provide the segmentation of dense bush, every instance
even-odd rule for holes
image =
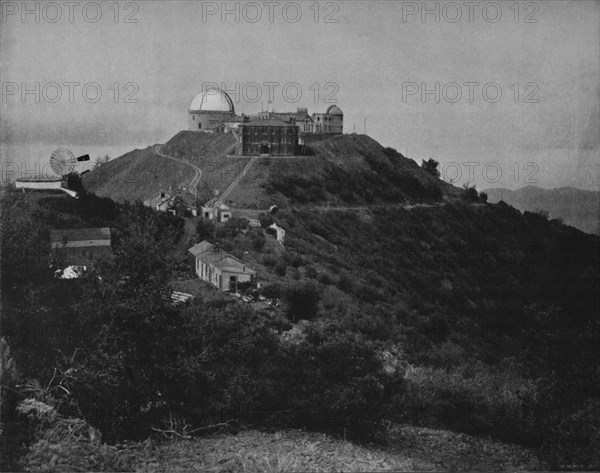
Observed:
[[[410,368],[406,374],[406,390],[399,399],[398,410],[401,420],[418,425],[441,428],[448,428],[482,436],[492,435],[508,442],[535,444],[539,437],[532,414],[530,404],[537,395],[535,384],[531,381],[527,381],[514,373],[504,371],[495,373],[484,366],[472,366],[463,365],[458,368],[441,369],[435,368]]]
[[[382,347],[352,332],[344,331],[333,325],[313,324],[307,326],[303,338],[288,341],[284,346],[284,364],[291,368],[284,371],[290,410],[289,415],[294,424],[307,428],[347,434],[352,438],[369,438],[379,432],[385,419],[389,417],[392,392],[402,392],[402,382],[400,373],[393,369],[386,372]]]
[[[290,321],[295,323],[302,319],[307,320],[311,320],[317,315],[320,299],[318,289],[315,284],[309,282],[304,283],[296,283],[289,286],[285,289],[284,297],[287,303],[287,315]]]
[[[213,241],[215,234],[215,226],[213,222],[208,219],[202,218],[198,220],[196,226],[196,230],[199,240],[206,240]]]

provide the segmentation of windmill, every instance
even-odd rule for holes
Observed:
[[[64,179],[69,174],[73,171],[78,162],[89,161],[90,157],[87,154],[76,158],[71,151],[65,148],[58,148],[51,154],[50,161],[50,165],[53,171],[59,176]]]

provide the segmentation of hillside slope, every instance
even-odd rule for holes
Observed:
[[[228,205],[244,208],[265,208],[274,203],[283,206],[311,203],[346,204],[355,205],[390,202],[436,201],[459,196],[460,190],[426,173],[413,161],[392,150],[384,147],[366,135],[339,135],[328,137],[312,137],[307,156],[259,158],[228,198]],[[85,175],[84,184],[89,190],[101,196],[108,196],[118,201],[149,198],[157,194],[159,183],[164,187],[190,184],[194,169],[184,164],[188,162],[202,169],[202,177],[197,189],[199,201],[205,201],[223,192],[234,180],[248,162],[250,158],[230,156],[236,139],[230,134],[211,134],[181,131],[161,147],[161,152],[173,158],[180,159],[180,163],[157,155],[152,147],[126,154]]]
[[[160,152],[175,159],[169,159],[158,154],[154,145],[141,150],[136,150],[114,159],[82,176],[85,189],[102,197],[109,197],[116,201],[132,201],[138,199],[143,200],[154,197],[162,190],[174,189],[178,186],[188,187],[195,175],[195,168],[185,163],[188,162],[200,168],[203,174],[197,187],[198,198],[202,203],[214,195],[215,189],[221,192],[232,182],[248,160],[248,158],[226,158],[227,151],[236,140],[230,135],[223,135],[186,132],[180,132],[160,148]]]
[[[108,197],[116,201],[135,200],[144,200],[156,196],[161,188],[166,191],[170,187],[175,188],[178,184],[186,182],[193,177],[194,173],[189,167],[182,163],[178,163],[158,156],[152,147],[132,151],[118,158],[114,159],[82,176],[83,183],[86,189],[101,197]]]
[[[243,230],[236,220],[204,230],[204,237],[257,268],[264,297],[280,299],[281,311],[255,309],[249,304],[212,302],[199,298],[183,306],[172,307],[166,282],[180,275],[166,257],[173,246],[169,235],[183,224],[178,218],[140,206],[114,205],[110,200],[83,193],[78,199],[12,190],[3,204],[2,267],[3,295],[2,321],[21,372],[49,386],[59,353],[82,353],[63,367],[79,372],[82,380],[66,386],[77,403],[76,411],[109,438],[143,438],[174,419],[160,407],[164,400],[179,408],[176,415],[194,429],[232,419],[238,424],[269,428],[307,428],[359,438],[390,422],[445,429],[537,447],[555,469],[575,463],[592,467],[600,465],[598,430],[589,420],[599,418],[597,354],[598,274],[598,237],[507,205],[421,198],[419,204],[390,204],[392,196],[415,202],[410,188],[368,187],[374,205],[361,205],[367,196],[362,183],[390,182],[396,172],[401,187],[405,175],[387,157],[359,150],[363,137],[349,137],[336,145],[358,148],[355,166],[338,168],[358,182],[331,177],[289,181],[290,188],[274,189],[290,201],[316,189],[325,196],[263,218],[264,226],[272,219],[286,230],[285,252],[272,252],[261,228]],[[113,247],[119,258],[98,269],[100,278],[84,278],[79,286],[61,284],[47,267],[48,228],[64,227],[108,226],[115,229]],[[336,207],[320,204],[327,199],[348,199],[348,205]],[[142,154],[121,160],[133,168],[146,156]],[[51,338],[37,327],[65,327]],[[149,400],[158,404],[147,416],[139,417]],[[457,462],[468,452],[457,447]],[[414,180],[426,189],[416,168]],[[281,184],[276,175],[266,186]],[[373,171],[379,164],[389,175]],[[426,454],[439,451],[433,443]]]
[[[494,203],[502,200],[507,203],[522,211],[531,211],[544,210],[549,212],[549,218],[561,218],[565,224],[573,226],[588,233],[600,234],[600,192],[583,190],[567,187],[552,189],[545,189],[534,186],[529,186],[515,191],[499,188],[487,189],[488,198],[490,202]]]
[[[229,197],[231,206],[264,208],[274,203],[282,207],[310,204],[345,205],[367,205],[380,203],[427,202],[458,198],[461,191],[423,171],[416,163],[391,149],[387,149],[367,135],[337,135],[328,137],[313,137],[309,144],[309,155],[294,159],[278,158],[259,159],[246,177]]]

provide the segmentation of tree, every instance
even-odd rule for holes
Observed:
[[[439,170],[438,171],[439,164],[440,163],[432,158],[428,160],[422,160],[422,164],[421,167],[428,173],[437,178],[439,178],[441,174]]]
[[[107,153],[104,157],[99,157],[101,156],[96,157],[95,162],[95,168],[102,166],[110,160],[110,158]]]
[[[471,202],[477,202],[479,199],[479,195],[476,189],[475,185],[471,186],[470,187],[468,183],[464,183],[463,186],[464,193],[463,196],[464,199]]]

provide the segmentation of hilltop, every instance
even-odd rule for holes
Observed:
[[[583,190],[567,187],[552,189],[545,189],[534,186],[530,186],[514,191],[501,188],[486,189],[490,203],[503,201],[522,211],[547,211],[550,218],[561,218],[565,224],[573,226],[588,233],[600,234],[600,224],[599,220],[600,210],[600,192]]]
[[[419,167],[417,163],[382,145],[366,135],[345,135],[327,136],[323,135],[310,138],[305,156],[261,158],[254,160],[244,177],[227,198],[227,204],[240,208],[266,208],[274,203],[283,206],[317,203],[363,205],[390,202],[438,201],[455,198],[460,194],[460,190],[432,176]],[[175,159],[169,159],[158,154],[155,146],[133,151],[115,159],[83,176],[84,185],[90,192],[119,201],[152,198],[162,189],[179,184],[186,185],[192,181],[196,167],[202,174],[197,187],[198,200],[202,202],[224,192],[250,161],[249,157],[231,156],[236,140],[231,134],[215,134],[181,131],[160,147],[160,153]]]

